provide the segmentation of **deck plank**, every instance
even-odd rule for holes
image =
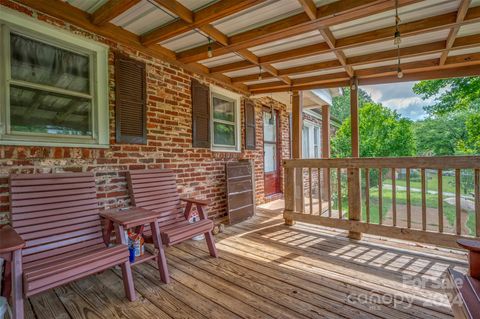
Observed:
[[[160,282],[157,266],[154,262],[147,262],[134,267],[133,274],[138,301],[130,303],[125,297],[119,269],[109,270],[32,297],[26,305],[27,318],[159,318],[163,319],[174,318],[216,319],[233,318],[362,318],[406,319],[411,318],[452,318],[451,311],[442,289],[435,286],[443,277],[448,266],[465,272],[467,266],[465,254],[452,250],[445,250],[367,236],[361,242],[348,239],[342,231],[301,223],[288,227],[284,225],[281,214],[258,209],[255,217],[227,229],[215,237],[220,258],[209,257],[205,241],[190,241],[165,249],[172,281],[167,285]],[[417,287],[403,283],[404,276],[423,280],[424,287]],[[367,298],[365,302],[358,302],[357,297]],[[392,296],[388,302],[378,298]]]

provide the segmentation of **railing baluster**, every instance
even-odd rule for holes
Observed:
[[[391,169],[392,179],[392,206],[393,222],[393,226],[397,226],[397,222],[396,197],[396,169],[394,168]]]
[[[421,171],[421,188],[422,208],[422,230],[426,231],[426,172],[424,168],[422,168]]]
[[[382,168],[379,168],[378,181],[378,187],[379,205],[379,224],[381,225],[383,222],[383,204],[382,185]]]
[[[370,186],[369,177],[369,169],[367,168],[365,168],[365,185],[366,183],[365,190],[365,194],[366,200],[365,198],[366,213],[366,217],[367,223],[370,223],[370,209],[369,190]]]
[[[328,213],[328,217],[331,217],[332,213],[331,196],[332,191],[331,188],[331,172],[330,168],[327,168],[326,170],[328,178],[326,179],[327,187]]]
[[[407,211],[407,228],[411,228],[411,203],[410,184],[410,168],[406,168],[406,191]]]
[[[461,173],[460,169],[455,169],[455,194],[456,214],[456,234],[459,235],[461,234],[461,194],[460,173]]]
[[[476,231],[476,236],[480,238],[480,169],[475,169],[474,172],[474,192],[475,200],[474,198],[475,207],[475,211]]]
[[[318,187],[318,191],[319,207],[319,216],[323,215],[322,214],[322,208],[323,210],[322,203],[323,203],[322,198],[322,192],[321,187],[322,189],[321,178],[321,170],[319,167],[317,170]]]
[[[337,187],[338,203],[338,207],[339,217],[341,220],[342,216],[342,202],[341,183],[341,168],[337,168]]]
[[[309,208],[310,214],[313,214],[313,205],[312,188],[312,168],[310,168],[308,169],[309,181]]]
[[[441,169],[440,168],[437,172],[437,178],[438,192],[437,190],[438,198],[438,229],[441,234],[443,231],[443,173]]]

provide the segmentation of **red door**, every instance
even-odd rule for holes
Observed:
[[[278,193],[281,191],[280,184],[280,161],[279,138],[279,127],[277,110],[273,112],[269,109],[263,112],[264,160],[264,191],[266,196]]]

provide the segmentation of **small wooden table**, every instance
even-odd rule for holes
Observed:
[[[22,284],[22,248],[24,248],[26,244],[24,240],[19,236],[11,226],[5,226],[0,229],[0,258],[3,258],[5,263],[5,269],[3,277],[4,279],[2,283],[2,296],[8,299],[12,292],[12,305],[14,318],[23,318],[24,312],[24,307],[23,302],[19,302],[23,293],[21,282]],[[15,276],[17,280],[12,280]]]
[[[161,281],[168,284],[170,281],[166,262],[161,262],[166,260],[162,243],[158,221],[159,214],[160,213],[137,207],[131,207],[129,208],[123,208],[111,209],[103,211],[100,214],[106,221],[104,236],[104,240],[107,245],[110,244],[111,233],[114,227],[115,229],[116,241],[120,244],[128,245],[127,237],[125,234],[125,229],[136,227],[136,233],[143,234],[144,226],[146,224],[150,224],[154,246],[156,252],[155,254],[145,251],[143,256],[136,257],[134,262],[130,265],[133,266],[152,259],[157,259]]]

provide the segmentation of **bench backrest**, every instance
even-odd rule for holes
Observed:
[[[65,173],[63,174],[11,174],[10,179],[10,195],[12,227],[26,242],[26,246],[23,250],[23,260],[24,264],[46,260],[52,257],[95,248],[104,245],[96,191],[95,179],[93,173]]]
[[[130,193],[130,197],[134,206],[152,210],[161,214],[159,220],[160,226],[164,226],[185,218],[183,214],[183,210],[181,205],[176,182],[176,176],[173,171],[165,169],[151,169],[147,170],[132,170],[127,173],[127,179]]]

